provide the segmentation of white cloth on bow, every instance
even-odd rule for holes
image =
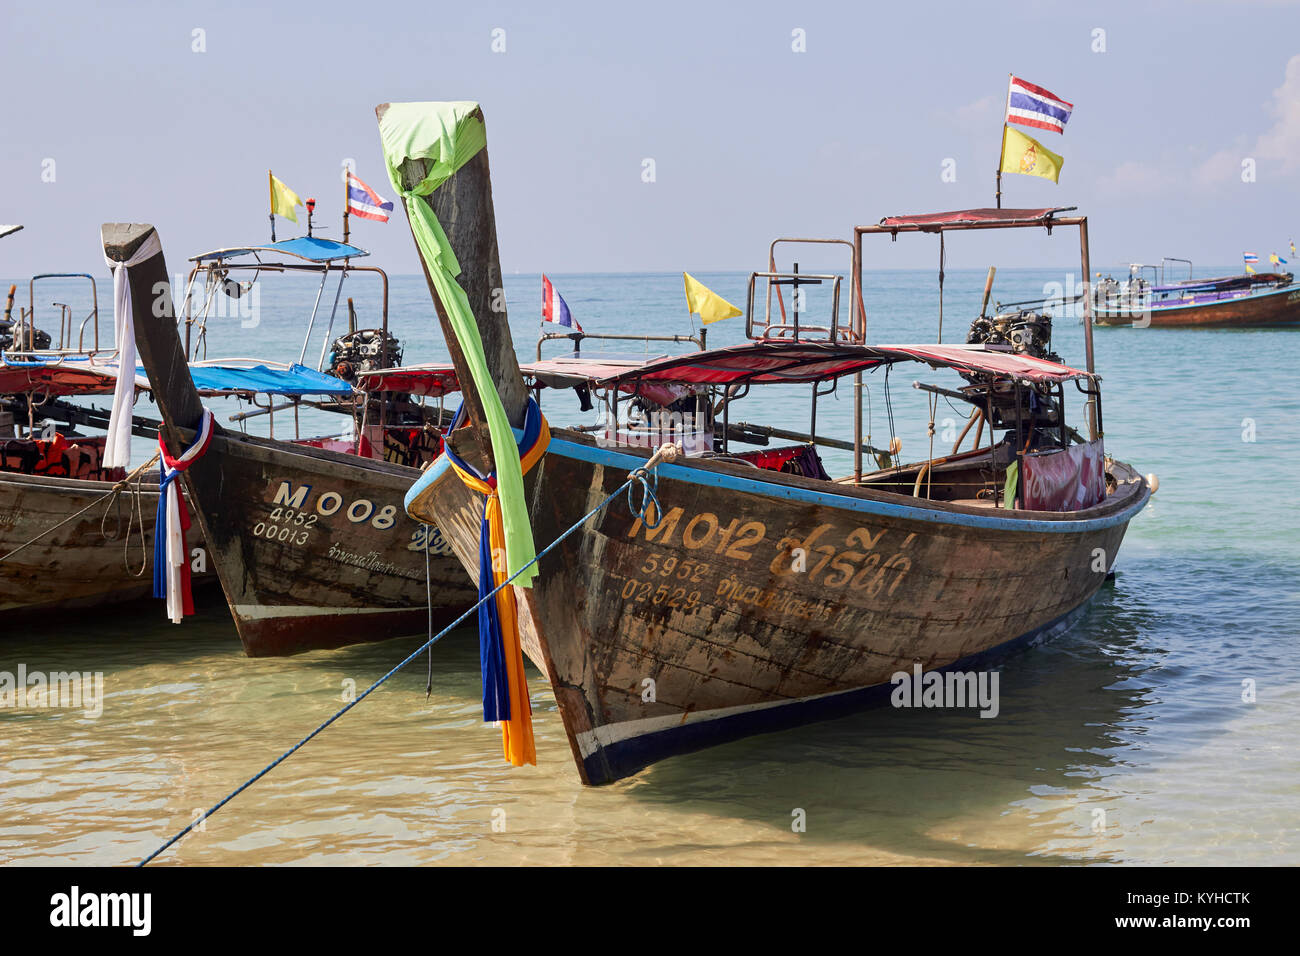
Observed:
[[[108,468],[120,467],[129,469],[132,415],[135,396],[137,354],[130,287],[127,270],[161,253],[162,247],[157,232],[153,231],[132,256],[125,262],[118,262],[104,257],[113,274],[115,341],[118,355],[118,373],[106,439],[103,467]]]

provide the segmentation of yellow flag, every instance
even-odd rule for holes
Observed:
[[[268,171],[270,190],[271,214],[279,215],[296,223],[297,219],[295,207],[303,204],[298,195],[281,181]]]
[[[725,299],[714,292],[687,273],[684,273],[685,292],[689,311],[699,314],[704,325],[743,314],[741,310]]]
[[[1032,138],[1007,125],[1004,130],[1001,171],[1036,176],[1059,182],[1059,175],[1063,162],[1063,158],[1047,149],[1043,145]]]
[[[1255,274],[1256,270],[1251,266],[1248,263],[1245,267],[1246,272],[1249,274]]]

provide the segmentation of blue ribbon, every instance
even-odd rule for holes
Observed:
[[[484,600],[496,588],[489,525],[485,509],[480,528],[478,591],[479,596],[478,621],[484,716],[484,721],[506,721],[511,719],[508,681],[505,663],[504,643],[495,599]],[[521,458],[536,444],[540,437],[542,417],[536,401],[529,397],[522,438],[516,436]],[[449,442],[444,441],[443,449],[449,460],[460,470],[486,483],[494,484],[495,473],[484,474],[456,455]],[[463,400],[447,430],[448,435],[463,424],[467,412]]]

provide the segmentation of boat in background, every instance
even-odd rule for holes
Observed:
[[[1096,324],[1106,326],[1161,327],[1279,327],[1300,325],[1300,289],[1293,286],[1293,274],[1284,272],[1252,273],[1197,279],[1192,278],[1193,265],[1190,260],[1165,257],[1159,266],[1136,263],[1131,265],[1129,278],[1122,282],[1108,276],[1098,281],[1094,289],[1094,319]],[[1185,264],[1189,273],[1186,279],[1166,280],[1166,268],[1169,263]],[[1149,269],[1152,279],[1145,278]]]
[[[319,355],[320,366],[347,380],[349,394],[321,407],[348,415],[352,429],[339,439],[286,441],[241,434],[214,425],[209,449],[188,468],[183,479],[246,653],[252,656],[284,655],[414,634],[451,621],[474,602],[475,591],[436,528],[411,520],[402,507],[402,498],[422,466],[441,452],[441,429],[451,414],[413,399],[453,394],[459,385],[451,367],[400,368],[401,351],[387,324],[387,280],[381,269],[365,269],[381,279],[384,296],[379,328],[350,329],[336,340],[333,330],[341,294],[337,291]],[[162,252],[129,269],[137,342],[164,424],[163,431],[174,454],[187,447],[204,414],[196,369],[187,368],[182,333],[194,344],[203,338],[203,319],[183,318],[180,324],[152,313],[148,291],[169,281]],[[326,281],[361,270],[350,261],[367,254],[359,248],[311,236],[217,251],[196,257],[189,287],[203,274],[203,288],[229,286],[233,270],[317,275],[321,281],[299,360],[306,359]],[[115,262],[126,262],[155,232],[148,225],[108,224],[103,227],[104,252]]]
[[[522,648],[550,681],[581,780],[589,785],[613,782],[667,757],[760,732],[841,714],[887,696],[896,672],[976,667],[992,652],[1059,634],[1074,625],[1110,572],[1126,528],[1149,500],[1149,485],[1135,470],[1104,455],[1099,378],[1093,373],[1089,325],[1087,372],[994,344],[869,346],[860,292],[863,234],[1077,225],[1087,272],[1087,220],[1048,210],[969,210],[890,219],[855,230],[854,241],[828,240],[850,249],[850,320],[841,322],[837,293],[824,320],[785,306],[780,288],[822,281],[838,292],[845,276],[767,270],[750,274],[746,344],[654,361],[589,385],[632,394],[645,403],[649,387],[680,386],[711,389],[707,428],[716,442],[693,455],[614,441],[602,443],[580,432],[556,427],[524,479],[524,494],[540,558],[531,587],[513,586]],[[820,386],[908,363],[955,370],[967,381],[961,389],[928,389],[966,402],[990,430],[987,446],[862,473],[863,431],[855,428],[855,473],[833,481],[808,466],[788,471],[782,454],[738,456],[728,446],[729,407],[759,385],[805,383],[812,393],[812,425],[795,453],[806,459],[816,438],[815,403]],[[428,468],[405,500],[413,517],[439,523],[471,575],[494,573],[479,564],[482,499],[443,458]],[[488,310],[474,312],[476,338],[452,350],[468,405],[478,388],[471,371],[484,358],[507,417],[518,427],[526,379],[513,358],[508,325]],[[389,168],[401,171],[403,195],[421,185],[425,168],[446,169],[451,157],[401,154],[417,137],[391,117],[419,123],[414,104],[378,107]],[[434,210],[491,207],[486,155],[481,152],[421,201]],[[463,461],[492,461],[486,423],[470,412],[445,442]],[[612,495],[653,462],[654,497],[637,509]],[[456,337],[439,263],[424,262],[447,340]],[[1089,435],[1080,437],[1065,421],[1066,385],[1081,392]],[[759,282],[769,291],[765,316],[754,307]],[[476,263],[457,256],[470,275]],[[419,104],[444,115],[443,104]]]

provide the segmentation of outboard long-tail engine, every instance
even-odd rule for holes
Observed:
[[[996,314],[991,317],[979,316],[972,322],[966,342],[973,344],[1008,345],[1015,352],[1060,363],[1060,357],[1051,351],[1052,321],[1050,315],[1030,309]]]
[[[353,383],[359,373],[379,369],[396,367],[402,365],[403,347],[395,336],[380,329],[363,329],[346,333],[334,341],[326,373]]]

